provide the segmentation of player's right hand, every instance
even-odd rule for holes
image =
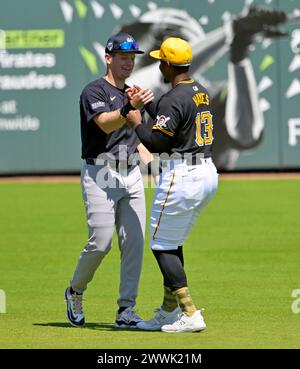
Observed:
[[[130,87],[125,90],[126,93],[129,100],[132,99],[133,96],[138,93],[141,89],[142,88],[136,85],[132,86],[134,87]]]
[[[154,94],[152,90],[150,89],[142,89],[134,84],[134,87],[127,89],[126,91],[130,104],[136,109],[141,109],[146,105],[154,100]]]

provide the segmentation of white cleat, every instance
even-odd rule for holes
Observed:
[[[178,320],[179,317],[182,312],[179,306],[176,308],[171,312],[164,311],[161,307],[155,310],[156,314],[154,316],[151,320],[139,322],[137,325],[137,328],[142,330],[155,331],[160,331],[162,326],[166,324],[171,324]]]
[[[176,321],[172,324],[168,325],[164,325],[160,328],[163,332],[172,333],[195,332],[199,332],[205,329],[206,327],[203,316],[201,314],[200,310],[198,310],[190,317],[188,316],[183,313],[182,314],[177,321]]]

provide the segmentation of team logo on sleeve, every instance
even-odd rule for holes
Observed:
[[[156,122],[152,128],[154,130],[159,130],[172,137],[175,134],[171,132],[170,133],[167,123],[171,118],[164,115],[159,115],[161,116],[157,116],[156,121]]]
[[[92,109],[94,109],[94,110],[100,107],[104,107],[105,106],[105,102],[101,101],[97,101],[97,102],[91,104]]]
[[[165,129],[168,128],[167,123],[170,119],[170,117],[166,117],[165,115],[159,115],[161,116],[157,116],[155,125]]]

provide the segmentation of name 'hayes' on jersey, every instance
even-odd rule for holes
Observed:
[[[159,130],[172,138],[173,142],[171,149],[171,153],[178,153],[182,154],[187,153],[196,154],[201,153],[206,158],[211,157],[212,153],[213,131],[213,118],[210,107],[210,100],[207,90],[200,84],[193,80],[180,82],[171,90],[167,93],[158,101],[157,108],[157,116],[154,124],[151,130]]]

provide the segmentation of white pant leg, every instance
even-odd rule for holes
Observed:
[[[135,306],[142,265],[144,246],[144,240],[146,216],[145,199],[144,188],[142,178],[139,167],[137,165],[128,175],[125,179],[127,194],[128,195],[119,200],[116,210],[116,226],[118,235],[119,245],[121,255],[120,278],[120,286],[119,290],[120,296],[117,302],[119,306]]]
[[[200,165],[190,166],[183,164],[177,166],[173,169],[164,173],[160,181],[160,185],[156,190],[154,197],[151,214],[150,229],[150,244],[152,249],[159,250],[169,250],[174,249],[183,244],[194,223],[216,191],[218,183],[218,175],[215,167],[212,162]]]
[[[121,197],[125,195],[125,188],[116,188],[116,180],[113,184],[114,175],[110,173],[111,171],[107,166],[89,165],[83,163],[81,173],[82,196],[85,204],[86,216],[88,227],[88,241],[81,253],[78,260],[77,266],[72,279],[70,283],[73,289],[78,292],[82,292],[87,288],[87,284],[92,280],[96,271],[106,254],[110,251],[112,244],[112,240],[115,224],[115,210],[116,204]]]

